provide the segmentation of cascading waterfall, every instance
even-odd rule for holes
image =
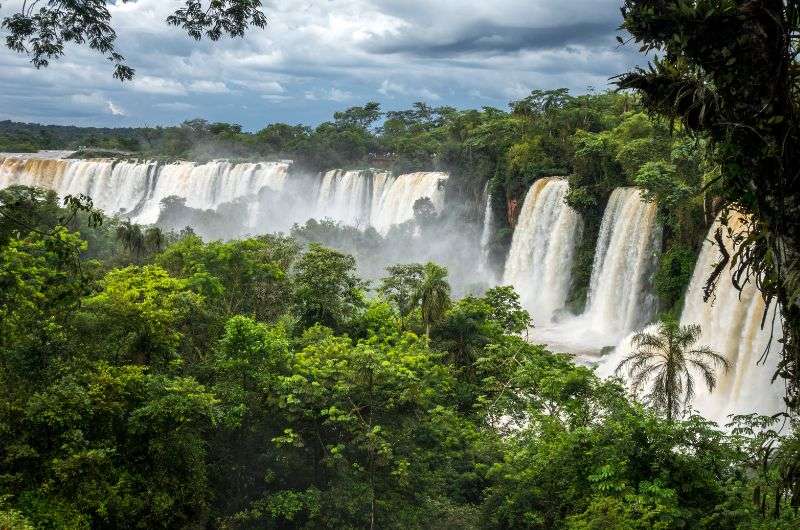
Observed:
[[[69,194],[84,194],[92,197],[95,205],[110,215],[121,214],[140,224],[156,224],[162,215],[162,201],[170,197],[182,198],[186,207],[201,211],[216,210],[221,206],[241,200],[246,211],[240,233],[287,229],[295,222],[301,223],[312,217],[328,217],[340,222],[365,228],[369,223],[385,234],[394,225],[413,218],[413,204],[418,198],[429,197],[439,212],[443,206],[444,194],[440,181],[447,179],[447,174],[434,172],[409,174],[394,178],[390,172],[377,170],[329,171],[321,177],[315,199],[308,200],[308,183],[302,179],[291,186],[287,185],[290,162],[234,163],[220,160],[206,163],[178,162],[163,165],[150,161],[141,162],[104,159],[79,160],[47,158],[38,155],[0,157],[0,188],[18,184],[52,189],[62,197]]]
[[[95,205],[109,214],[128,213],[134,222],[152,224],[158,220],[161,209],[161,201],[171,195],[186,199],[186,206],[199,209],[213,209],[221,204],[257,194],[265,187],[280,192],[286,181],[289,164],[284,162],[235,164],[225,161],[215,161],[200,165],[188,162],[181,162],[160,166],[153,162],[132,162],[128,161],[4,158],[0,164],[0,189],[14,184],[43,187],[56,191],[60,196],[82,194],[92,197]]]
[[[441,212],[444,202],[444,192],[439,183],[449,177],[446,173],[436,172],[418,172],[398,176],[391,184],[382,198],[377,214],[373,219],[373,225],[380,233],[386,235],[392,226],[400,224],[413,218],[413,205],[419,198],[429,197],[437,211]]]
[[[698,389],[694,407],[705,416],[722,423],[728,415],[755,412],[770,414],[780,411],[784,389],[779,380],[770,384],[779,359],[780,319],[774,317],[774,306],[768,313],[763,330],[761,324],[765,309],[765,301],[753,283],[747,283],[741,293],[733,286],[730,270],[719,279],[713,299],[703,302],[703,289],[714,267],[721,257],[721,253],[713,241],[713,235],[722,223],[718,220],[712,227],[699,256],[692,279],[686,293],[681,319],[681,325],[699,324],[702,331],[698,344],[707,345],[728,359],[730,366],[728,373],[719,373],[717,387],[710,395],[704,387]],[[737,214],[728,220],[729,229],[735,234],[741,232],[743,219]],[[768,346],[772,346],[765,362],[759,363]],[[725,241],[728,252],[732,253],[731,242],[726,237]]]
[[[144,200],[155,178],[156,164],[152,162],[141,163],[124,161],[116,162],[109,160],[75,160],[27,159],[5,158],[0,166],[0,188],[16,185],[36,186],[54,190],[61,196],[83,194],[92,197],[95,206],[111,214],[134,210]]]
[[[326,172],[323,176],[317,199],[317,216],[321,218],[329,218],[349,225],[362,226],[369,222],[369,215],[373,194],[371,189],[372,181],[372,173],[367,170],[347,171],[334,170]]]
[[[581,222],[580,216],[564,202],[569,183],[564,178],[544,178],[536,181],[527,193],[514,234],[504,274],[504,283],[513,285],[519,293],[523,303],[531,312],[535,323],[546,323],[552,320],[558,310],[564,307],[569,291],[573,258],[577,242],[580,236]]]
[[[370,205],[370,224],[376,227],[376,223],[380,216],[380,208],[383,200],[391,185],[394,180],[392,173],[388,171],[384,171],[372,170],[373,178],[372,197]]]
[[[490,251],[489,247],[494,229],[494,222],[492,204],[492,197],[488,190],[488,182],[484,194],[486,198],[485,204],[483,225],[481,235],[480,246],[481,258],[480,256],[479,270],[482,274],[490,277],[494,276],[491,269],[490,260]]]
[[[214,161],[199,165],[189,162],[178,162],[161,167],[153,189],[140,213],[134,217],[134,221],[146,224],[155,223],[158,219],[162,200],[171,196],[175,196],[186,199],[186,206],[202,210],[213,209],[224,203],[232,202],[237,199],[255,195],[265,187],[277,192],[282,190],[286,181],[289,165],[285,163],[255,163],[235,164],[225,161]]]
[[[607,345],[613,345],[631,331],[651,321],[656,311],[656,299],[651,289],[652,279],[656,269],[661,245],[662,230],[656,220],[657,204],[643,201],[640,189],[628,187],[614,190],[604,213],[595,254],[586,311],[582,317],[583,322]]]
[[[752,413],[772,414],[783,410],[782,399],[784,388],[780,381],[772,382],[779,358],[781,333],[780,319],[772,307],[768,313],[763,329],[761,325],[765,312],[765,301],[754,285],[748,282],[740,293],[732,284],[732,272],[729,268],[719,279],[712,299],[704,303],[704,288],[711,273],[722,256],[713,238],[718,228],[722,227],[727,251],[733,252],[727,228],[718,219],[712,227],[699,255],[692,278],[686,292],[680,322],[683,326],[696,324],[701,327],[701,335],[694,347],[705,346],[726,357],[730,365],[727,373],[721,368],[716,368],[717,384],[713,392],[709,393],[700,374],[694,372],[695,396],[692,406],[700,414],[720,424],[728,423],[728,415]],[[599,369],[601,375],[612,375],[621,360],[632,351],[632,334],[622,341],[611,355],[604,359]],[[741,230],[742,218],[735,214],[727,222],[734,235]],[[656,324],[645,328],[649,332],[656,332]],[[770,350],[766,359],[761,359],[769,345]]]

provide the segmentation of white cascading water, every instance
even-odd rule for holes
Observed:
[[[4,158],[0,164],[0,189],[16,184],[43,187],[56,191],[60,196],[82,194],[92,197],[94,205],[111,215],[123,212],[131,213],[133,222],[151,224],[157,222],[161,209],[161,200],[170,196],[185,198],[187,206],[200,209],[212,209],[224,203],[256,194],[265,187],[278,191],[282,190],[287,177],[289,163],[258,163],[234,164],[224,161],[215,161],[204,164],[181,162],[160,166],[153,162],[130,162],[126,161]]]
[[[371,224],[385,235],[393,225],[412,219],[414,202],[421,197],[429,197],[440,212],[445,198],[441,184],[448,174],[434,172],[409,174],[394,178],[390,172],[377,170],[344,171],[338,170],[325,173],[320,180],[315,200],[307,201],[308,188],[288,192],[287,179],[290,162],[234,163],[226,161],[214,161],[206,163],[179,162],[163,165],[152,162],[115,161],[108,159],[76,160],[44,157],[46,153],[28,156],[6,156],[0,159],[0,188],[18,184],[52,189],[62,197],[69,194],[84,194],[92,197],[95,205],[110,215],[124,214],[139,224],[153,224],[159,221],[163,200],[173,195],[184,200],[187,207],[202,210],[214,210],[224,204],[247,198],[248,213],[245,230],[256,232],[287,228],[294,222],[301,223],[312,217],[329,217],[341,223],[363,227]],[[276,221],[264,212],[273,208],[283,224],[277,227],[264,219]],[[259,197],[264,190],[268,191],[267,197]],[[291,205],[284,204],[291,196]]]
[[[740,293],[733,285],[731,269],[727,270],[718,280],[714,294],[708,302],[703,301],[704,288],[711,273],[722,256],[713,238],[721,223],[718,219],[710,230],[697,261],[693,275],[686,292],[680,322],[683,326],[696,324],[701,327],[701,335],[695,346],[707,346],[727,359],[730,365],[728,371],[716,368],[717,384],[713,392],[709,393],[700,374],[695,373],[695,397],[692,407],[705,417],[723,425],[728,422],[728,415],[752,413],[772,414],[783,410],[782,397],[785,391],[780,379],[772,383],[780,353],[780,320],[771,307],[762,330],[761,323],[765,313],[765,302],[755,286],[749,282]],[[633,351],[631,334],[622,341],[611,355],[604,359],[598,370],[601,375],[612,375],[623,358]],[[735,234],[743,226],[741,217],[733,215],[727,224]],[[722,227],[728,253],[732,250],[727,228]],[[645,327],[646,332],[656,332],[657,325]],[[765,360],[761,358],[769,345],[771,350]]]
[[[611,195],[603,217],[595,253],[586,310],[580,319],[602,339],[604,345],[613,345],[631,331],[651,321],[655,314],[657,301],[652,291],[652,278],[656,271],[661,245],[662,230],[657,221],[657,204],[643,201],[639,188],[617,188]]]
[[[114,162],[110,160],[70,160],[5,158],[0,166],[0,189],[14,184],[41,187],[54,190],[60,196],[84,194],[92,198],[95,206],[111,214],[132,210],[143,202],[155,178],[156,164],[152,162],[139,163],[133,162]]]
[[[370,224],[374,227],[380,215],[380,209],[383,199],[390,188],[394,179],[392,173],[389,171],[372,170],[373,177],[372,196],[370,207]]]
[[[651,321],[656,312],[656,299],[652,291],[652,278],[657,267],[662,231],[656,220],[657,205],[643,201],[638,188],[619,188],[612,193],[603,216],[595,253],[586,310],[579,316],[563,314],[550,323],[533,321],[538,326],[529,332],[533,339],[549,346],[552,350],[575,354],[576,361],[591,364],[605,347],[614,346],[631,331]],[[549,285],[545,282],[539,289],[538,296],[548,296]],[[566,261],[561,267],[566,270],[571,269],[572,263]]]
[[[784,388],[779,378],[774,384],[770,382],[779,362],[781,330],[780,319],[774,313],[774,306],[769,310],[763,330],[761,325],[765,312],[765,301],[753,283],[747,283],[741,293],[732,285],[730,270],[719,279],[714,295],[706,304],[703,300],[703,289],[710,274],[722,255],[711,238],[720,225],[719,219],[712,227],[699,256],[692,279],[686,293],[681,319],[681,325],[699,324],[702,331],[698,344],[707,345],[728,359],[730,366],[728,373],[719,373],[717,388],[710,394],[701,385],[694,403],[695,408],[704,415],[723,424],[728,415],[756,412],[770,414],[783,410],[782,399]],[[728,225],[734,234],[739,233],[743,225],[742,217],[734,214],[728,221]],[[725,240],[728,252],[732,254],[730,239]],[[770,351],[764,362],[760,362],[769,345]],[[727,236],[728,230],[723,228],[723,235]]]
[[[550,322],[559,310],[564,307],[569,292],[573,257],[581,229],[580,215],[565,203],[565,197],[569,187],[566,179],[550,177],[537,180],[528,192],[520,212],[504,274],[504,283],[515,287],[524,305],[531,313],[535,324]]]
[[[444,192],[440,183],[448,178],[447,173],[435,172],[419,172],[398,176],[390,185],[381,200],[377,215],[372,218],[374,226],[378,232],[385,235],[394,226],[405,222],[413,218],[413,206],[418,199],[426,197],[431,200],[437,212],[441,212],[444,202]]]
[[[328,218],[348,225],[363,226],[369,223],[370,218],[369,214],[373,195],[371,188],[372,178],[372,173],[367,170],[344,171],[340,170],[333,170],[325,173],[322,178],[317,199],[317,217],[322,218]]]
[[[488,190],[488,182],[483,194],[486,196],[483,225],[481,234],[480,247],[481,256],[479,266],[479,271],[483,276],[487,276],[490,281],[494,281],[492,269],[490,262],[490,251],[489,247],[494,229],[494,224],[492,204],[492,197]]]
[[[203,210],[214,209],[220,205],[241,198],[255,195],[265,187],[280,192],[285,184],[289,167],[288,163],[253,163],[235,164],[225,161],[214,161],[199,165],[189,162],[178,162],[161,167],[156,182],[141,211],[134,217],[133,221],[145,224],[155,223],[158,219],[162,200],[171,196],[175,196],[186,199],[186,206]]]

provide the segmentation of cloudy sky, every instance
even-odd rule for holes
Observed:
[[[198,43],[163,22],[169,12],[182,3],[177,0],[140,0],[110,7],[118,37],[117,47],[137,73],[135,81],[123,84],[112,78],[112,68],[102,57],[86,48],[68,48],[66,56],[46,69],[35,71],[26,58],[0,46],[0,119],[48,123],[109,126],[172,124],[195,117],[240,123],[250,131],[274,121],[315,124],[330,118],[334,111],[376,99],[387,109],[407,108],[414,100],[463,108],[489,106],[505,108],[509,100],[524,96],[533,88],[568,87],[575,93],[606,89],[610,77],[641,61],[632,47],[618,47],[615,38],[620,20],[618,0],[266,0],[265,9],[269,22],[265,30],[253,29],[242,39]],[[21,1],[1,1],[0,16],[7,16]]]

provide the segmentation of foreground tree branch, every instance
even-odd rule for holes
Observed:
[[[112,16],[108,9],[108,0],[86,0],[82,2],[63,0],[33,0],[23,2],[18,12],[3,17],[1,27],[8,32],[5,43],[9,49],[30,56],[31,62],[37,69],[49,66],[50,62],[63,56],[65,43],[86,45],[104,55],[114,66],[114,77],[122,81],[134,79],[135,70],[126,64],[124,56],[117,52],[115,46],[117,34],[111,25]],[[182,8],[176,9],[165,21],[170,25],[180,27],[196,40],[206,37],[215,41],[225,36],[242,37],[249,26],[264,28],[266,23],[261,0],[184,0]],[[125,3],[131,0],[121,0]]]

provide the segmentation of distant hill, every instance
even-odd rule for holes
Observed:
[[[128,151],[136,151],[141,149],[142,140],[147,137],[146,133],[147,129],[139,128],[110,128],[84,127],[14,122],[9,120],[0,121],[0,152],[32,152],[40,150],[75,150],[81,147],[87,147]]]

